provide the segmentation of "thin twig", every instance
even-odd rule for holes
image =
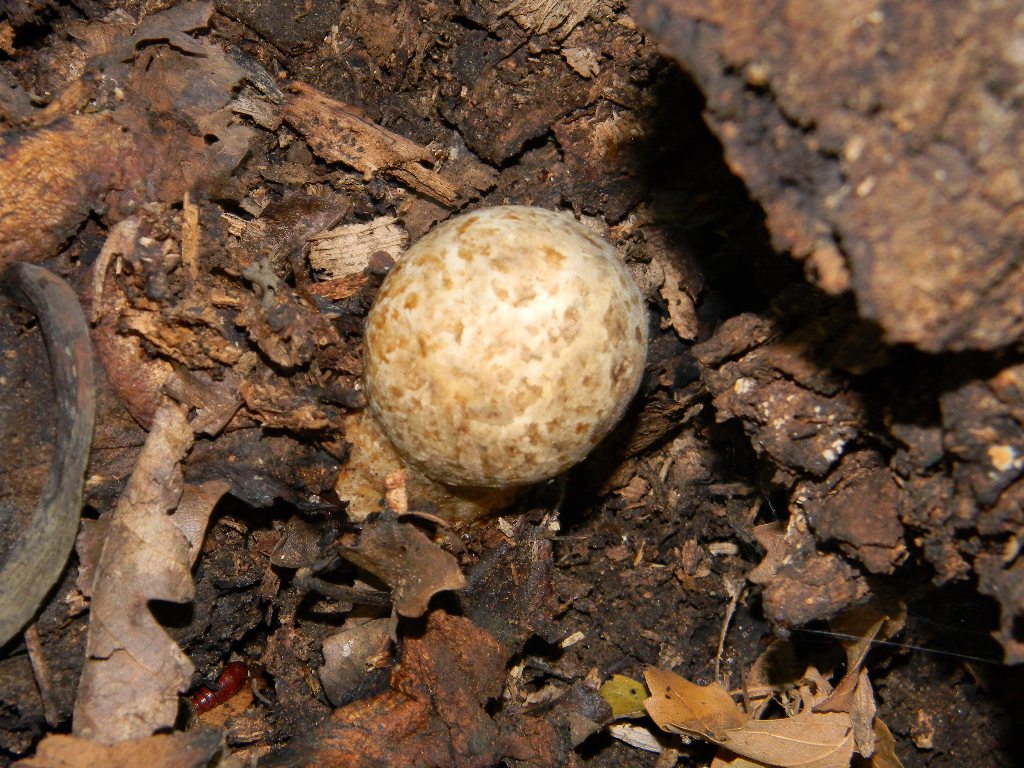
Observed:
[[[60,720],[59,711],[53,696],[51,684],[51,674],[44,654],[40,635],[36,623],[34,622],[27,626],[24,635],[29,660],[41,699],[45,718],[48,725],[52,728],[57,727]]]
[[[725,588],[730,597],[723,620],[718,645],[715,661],[715,680],[720,680],[721,660],[724,653],[724,647],[729,625],[734,614],[739,600],[745,589],[745,581],[737,583],[724,579]]]

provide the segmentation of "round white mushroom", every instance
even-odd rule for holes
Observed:
[[[369,316],[366,331],[366,385],[372,415],[405,459],[428,476],[450,486],[489,488],[526,485],[553,477],[580,461],[604,438],[622,416],[639,385],[646,358],[648,320],[644,301],[627,268],[607,243],[567,215],[533,207],[501,206],[471,212],[446,222],[416,243],[387,277]]]

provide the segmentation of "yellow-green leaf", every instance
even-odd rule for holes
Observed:
[[[640,717],[645,715],[644,702],[649,694],[643,683],[622,675],[613,675],[599,688],[599,695],[610,705],[614,718]]]

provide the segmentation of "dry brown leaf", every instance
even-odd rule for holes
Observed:
[[[175,372],[164,381],[163,391],[181,404],[188,406],[193,415],[189,422],[195,433],[216,436],[224,429],[239,409],[242,403],[238,391],[242,379],[233,369],[227,369],[220,380],[214,380],[208,373],[200,371],[190,371],[177,365]]]
[[[700,687],[669,671],[650,668],[644,673],[652,696],[645,704],[651,717],[662,729],[697,736],[713,742],[757,765],[779,766],[783,768],[848,768],[853,751],[853,730],[849,713],[817,713],[811,708],[831,692],[825,681],[812,669],[813,677],[821,681],[813,695],[808,688],[800,689],[805,709],[793,717],[773,720],[751,720],[741,713],[723,687],[716,683]]]
[[[730,752],[724,749],[720,749],[716,754],[711,763],[709,768],[765,768],[764,763],[753,761]]]
[[[670,671],[650,667],[645,670],[645,677],[651,696],[645,702],[646,709],[657,725],[667,731],[695,735],[710,741],[721,742],[731,730],[742,727],[747,721],[747,717],[739,711],[728,692],[717,681],[701,687]]]
[[[198,485],[185,485],[177,509],[171,517],[173,524],[184,536],[188,545],[187,564],[190,569],[198,557],[205,536],[206,530],[212,511],[221,498],[230,490],[230,484],[227,480],[218,479],[207,481]]]
[[[467,584],[455,557],[435,544],[415,526],[399,522],[394,515],[386,514],[364,528],[357,545],[340,549],[340,555],[381,579],[393,589],[392,597],[395,610],[403,616],[417,617],[424,613],[432,596],[440,591],[461,589]]]
[[[877,710],[872,687],[866,669],[861,669],[858,679],[858,683],[855,689],[850,714],[852,723],[855,749],[861,755],[870,756],[875,752],[876,746],[874,727]]]
[[[380,618],[348,617],[344,623],[341,630],[325,639],[322,648],[324,663],[317,671],[328,700],[335,706],[341,706],[356,698],[360,686],[366,682],[368,672],[378,659],[384,656],[392,641],[397,623],[397,617]]]
[[[191,567],[209,513],[228,485],[216,482],[195,490],[183,500],[183,474],[181,464],[195,440],[183,407],[166,399],[154,418],[153,425],[135,469],[107,525],[106,537],[95,570],[86,657],[75,706],[73,728],[75,735],[108,744],[150,735],[154,730],[173,726],[178,712],[178,693],[188,685],[194,666],[151,615],[149,603],[154,600],[185,602],[193,595]],[[181,517],[171,513],[181,507]]]
[[[902,629],[906,616],[906,606],[902,601],[894,600],[883,603],[877,598],[867,603],[849,608],[829,622],[832,629],[837,635],[847,654],[847,662],[848,670],[854,670],[860,667],[873,642],[890,638]]]
[[[90,740],[64,735],[49,735],[40,742],[35,755],[15,764],[19,768],[117,768],[200,768],[210,765],[216,754],[223,749],[223,737],[220,729],[196,728],[186,732],[160,734],[114,744],[108,746]]]
[[[871,768],[903,768],[903,765],[895,753],[895,741],[892,734],[882,720],[876,716],[873,727],[876,747],[869,764]]]
[[[849,715],[853,729],[855,750],[860,754],[869,756],[875,751],[873,725],[876,713],[876,708],[872,687],[866,671],[858,665],[850,669],[833,692],[823,701],[814,707],[814,711],[820,713],[843,713]]]
[[[742,728],[729,731],[725,740],[719,743],[730,751],[764,764],[784,768],[848,768],[853,752],[853,735],[849,715],[844,713],[820,713],[806,710],[793,717],[771,720],[750,720]]]
[[[835,629],[847,653],[847,672],[827,699],[815,706],[815,711],[820,713],[833,712],[850,714],[853,729],[855,749],[860,755],[871,756],[875,751],[875,734],[876,708],[872,687],[866,671],[861,668],[874,640],[888,638],[902,627],[906,612],[905,605],[898,600],[886,605],[876,600],[869,603],[849,609],[831,622],[831,626]]]

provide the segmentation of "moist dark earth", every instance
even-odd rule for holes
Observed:
[[[347,456],[342,417],[357,410],[362,325],[381,278],[401,249],[375,254],[346,280],[312,263],[310,237],[330,228],[394,217],[410,241],[460,210],[509,203],[568,210],[615,243],[649,303],[652,337],[644,382],[624,422],[583,465],[527,494],[505,513],[462,528],[421,526],[468,570],[507,543],[542,530],[552,556],[546,616],[511,656],[506,706],[537,707],[574,683],[663,667],[703,684],[718,678],[734,692],[773,639],[787,640],[800,664],[841,673],[843,653],[829,620],[872,598],[906,603],[903,630],[872,648],[865,665],[903,766],[1020,766],[1024,645],[1024,435],[1023,183],[1017,149],[1024,140],[1019,98],[1024,72],[1009,32],[1024,16],[995,2],[824,3],[660,0],[576,4],[369,0],[215,1],[203,24],[137,26],[189,3],[15,0],[0,7],[0,123],[5,163],[41,125],[68,143],[39,155],[80,181],[37,189],[3,169],[0,212],[35,204],[39,223],[28,235],[0,229],[0,266],[15,258],[43,263],[106,313],[93,332],[104,373],[83,518],[92,522],[111,511],[137,459],[159,391],[147,378],[172,367],[238,390],[242,405],[226,428],[198,441],[185,466],[188,481],[228,478],[231,492],[216,508],[196,567],[193,605],[158,604],[155,612],[196,665],[195,685],[213,679],[229,657],[248,661],[257,678],[257,701],[228,725],[228,744],[246,758],[286,745],[341,706],[387,689],[389,656],[340,700],[330,701],[315,681],[323,642],[346,618],[337,602],[304,589],[295,572],[358,531],[333,483]],[[0,556],[4,555],[45,475],[54,420],[44,351],[31,315],[6,303],[0,306],[0,420],[5,454],[0,489]],[[68,732],[89,615],[73,598],[81,554],[77,554],[37,620],[57,716],[48,724],[22,640],[0,649],[0,765],[28,756],[45,733]],[[301,118],[273,114],[301,102],[293,83],[305,83],[361,120],[411,141],[425,154],[412,178],[356,147],[334,156]],[[112,226],[137,215],[152,244],[100,302],[90,276]],[[654,766],[659,757],[601,731],[583,741],[568,760],[584,766]],[[192,209],[203,235],[191,281],[178,266],[159,268]],[[697,742],[679,747],[679,765],[708,765],[715,749]],[[770,522],[787,531],[775,554],[753,530]],[[352,583],[352,567],[338,564],[318,575],[333,583]],[[419,637],[419,624],[402,618],[397,637]],[[202,312],[182,299],[198,289],[209,301]],[[279,314],[261,313],[270,284]],[[439,595],[435,607],[460,611],[452,595]],[[212,47],[199,55],[178,34]],[[249,107],[220,110],[243,94]]]

